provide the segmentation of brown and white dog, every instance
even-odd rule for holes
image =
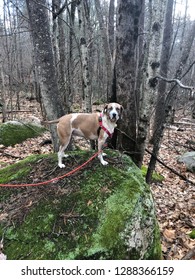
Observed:
[[[58,153],[58,166],[63,169],[65,166],[62,162],[62,157],[68,157],[64,153],[64,151],[67,147],[70,141],[72,135],[81,136],[91,140],[98,140],[98,151],[101,151],[106,140],[108,137],[112,137],[112,135],[116,126],[116,121],[120,118],[122,114],[123,108],[120,104],[116,103],[108,103],[104,108],[102,112],[88,113],[74,113],[68,114],[56,120],[50,121],[45,121],[42,123],[48,124],[52,124],[57,123],[57,131],[60,142],[60,145]],[[99,160],[103,165],[107,165],[109,163],[103,159],[104,154],[101,152],[98,156]]]

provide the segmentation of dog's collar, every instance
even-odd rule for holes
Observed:
[[[102,112],[99,117],[99,130],[102,129],[107,133],[110,138],[112,138],[113,134],[114,133],[110,133],[110,132],[107,128],[103,126],[102,121]]]

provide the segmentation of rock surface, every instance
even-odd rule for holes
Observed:
[[[30,123],[24,123],[17,121],[10,121],[0,125],[0,144],[2,144],[5,146],[11,146],[22,142],[28,138],[31,138],[36,137],[42,134],[45,130],[45,128],[39,125],[34,124]]]
[[[0,206],[1,210],[0,221],[0,236],[4,235],[4,251],[8,259],[161,259],[160,235],[150,188],[145,182],[140,170],[134,165],[130,158],[113,151],[106,151],[108,155],[109,166],[102,166],[96,158],[86,167],[72,176],[60,180],[56,179],[52,184],[45,186],[14,189],[0,188]],[[78,166],[90,157],[91,153],[80,151],[70,153],[70,157],[66,159],[66,168],[62,170],[56,167],[56,155],[39,155],[28,158],[4,169],[0,170],[0,183],[5,183],[13,179],[15,184],[21,182],[29,183],[46,180],[60,176]]]
[[[178,158],[178,162],[180,163],[184,163],[188,171],[193,172],[191,173],[195,173],[195,151],[193,152],[187,152],[183,155]]]

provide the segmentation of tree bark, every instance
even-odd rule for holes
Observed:
[[[193,44],[195,36],[195,20],[194,20],[189,31],[186,42],[185,43],[182,47],[181,50],[182,51],[181,54],[175,75],[175,78],[179,80],[181,80],[184,69],[190,54]],[[178,93],[178,87],[176,87],[173,93],[168,95],[166,100],[167,108],[166,110],[168,111],[170,122],[173,123],[174,121],[175,110],[174,107],[175,101],[177,97]]]
[[[1,56],[0,57],[0,70],[1,86],[1,93],[0,98],[1,96],[0,104],[2,108],[2,122],[5,122],[7,118],[6,107],[6,96],[5,92],[6,94],[5,84],[4,75],[3,66],[3,62]]]
[[[32,35],[34,48],[34,52],[36,57],[36,62],[38,70],[41,92],[42,99],[48,120],[50,120],[58,118],[64,114],[63,106],[59,95],[55,68],[53,55],[52,48],[51,37],[49,27],[48,13],[46,4],[46,0],[37,0],[36,2],[28,0],[26,0],[29,17],[30,24]],[[51,132],[54,149],[55,152],[58,148],[56,129],[56,126],[51,126]]]
[[[114,25],[115,9],[115,0],[110,0],[109,8],[108,23],[108,29],[109,43],[110,53],[113,61],[114,50],[115,48],[115,30]]]
[[[105,54],[105,58],[107,73],[107,100],[111,100],[110,99],[112,95],[112,85],[113,71],[112,58],[111,51],[110,49],[108,36],[104,21],[102,12],[99,0],[95,0],[95,4],[97,16],[99,24],[102,40]]]
[[[116,80],[117,96],[117,100],[123,105],[124,109],[123,121],[119,125],[119,129],[126,133],[119,133],[118,142],[119,147],[131,155],[134,161],[135,154],[136,140],[136,118],[137,118],[135,90],[135,83],[136,75],[135,77],[136,61],[136,46],[138,38],[140,17],[142,9],[143,1],[125,0],[120,0],[118,6],[118,16],[117,20],[116,41]]]
[[[149,164],[147,173],[146,178],[147,183],[151,183],[152,174],[154,170],[156,163],[156,158],[158,154],[160,147],[160,143],[163,136],[164,127],[165,123],[165,103],[166,85],[167,85],[165,81],[161,80],[160,79],[158,86],[158,91],[156,108],[154,120],[153,133],[152,139],[153,147],[152,155]],[[163,42],[161,55],[160,62],[160,74],[164,76],[166,79],[168,72],[169,66],[169,62],[171,46],[173,30],[172,29],[172,22],[173,6],[174,0],[168,0],[166,10],[165,21],[165,25],[163,35]]]
[[[84,5],[83,1],[78,1],[78,11],[80,18],[79,16],[80,42],[81,64],[82,78],[83,95],[82,98],[82,108],[84,112],[90,112],[91,110],[91,99],[90,82],[89,63],[89,58],[87,42],[86,37],[86,33],[85,16]],[[82,14],[82,19],[81,17]]]
[[[148,129],[151,116],[152,106],[154,102],[154,98],[157,84],[157,82],[155,78],[160,65],[160,58],[162,37],[163,31],[163,27],[164,17],[166,5],[167,0],[156,0],[154,1],[149,1],[149,18],[150,20],[148,30],[147,47],[146,45],[145,56],[143,66],[143,76],[141,88],[140,101],[140,108],[138,125],[137,140],[136,144],[137,146],[137,150],[136,157],[135,161],[138,166],[141,167],[145,151],[145,149],[148,133]]]
[[[58,37],[59,55],[59,83],[58,81],[59,87],[59,91],[61,98],[64,102],[66,107],[65,109],[66,113],[69,112],[70,107],[68,101],[68,93],[66,92],[66,88],[65,83],[66,85],[65,73],[66,57],[65,59],[66,49],[65,28],[65,25],[63,19],[63,14],[61,13],[58,17]],[[61,8],[61,0],[58,1],[60,1],[59,8]]]
[[[68,69],[67,73],[68,77],[68,91],[67,102],[69,110],[71,111],[71,107],[73,103],[74,91],[74,78],[73,80],[74,74],[74,68],[73,49],[73,44],[74,32],[75,18],[76,2],[72,2],[69,10],[69,7],[68,9],[70,26],[69,33],[69,46]]]
[[[174,0],[168,0],[166,11],[165,20],[165,25],[163,35],[163,42],[161,55],[160,62],[160,75],[166,78],[168,73],[169,65],[170,52],[172,39],[173,31],[172,21],[173,5]],[[158,130],[159,126],[162,121],[162,119],[164,123],[165,105],[165,99],[166,87],[167,83],[165,81],[161,80],[160,79],[158,86],[157,103],[156,101],[155,112],[153,129],[153,133],[152,137],[155,138],[156,132]],[[151,139],[153,143],[153,141],[155,139]]]

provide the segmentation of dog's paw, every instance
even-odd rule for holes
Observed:
[[[103,161],[102,159],[101,164],[105,166],[106,165],[108,165],[108,162],[104,160]]]
[[[57,165],[61,168],[64,168],[65,166],[65,165],[61,163]]]

